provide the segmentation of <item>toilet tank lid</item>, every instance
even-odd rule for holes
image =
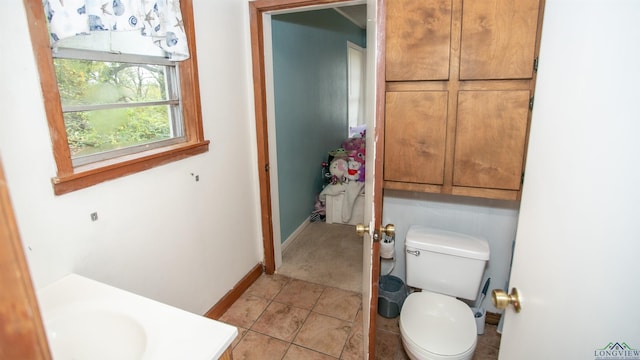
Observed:
[[[411,225],[406,236],[405,245],[408,247],[416,248],[421,250],[463,257],[481,260],[489,260],[489,245],[486,239],[456,232],[442,230],[420,225]]]

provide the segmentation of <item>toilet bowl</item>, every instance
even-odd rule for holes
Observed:
[[[477,327],[473,312],[469,306],[458,298],[475,300],[489,255],[489,247],[487,239],[416,225],[410,227],[405,240],[407,285],[422,290],[410,294],[405,300],[401,310],[399,326],[403,345],[408,356],[413,360],[465,360],[473,357],[477,341]]]
[[[441,360],[448,359],[462,360],[471,359],[475,350],[477,339],[477,330],[474,316],[468,305],[450,296],[424,291],[413,293],[405,300],[400,317],[400,329],[403,345],[408,356],[413,360]]]

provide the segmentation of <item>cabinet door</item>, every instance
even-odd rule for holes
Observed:
[[[387,0],[386,5],[386,81],[434,80],[447,80],[449,76],[449,62],[451,38],[452,5],[450,0]]]
[[[520,190],[523,163],[526,141],[530,94],[528,90],[507,90],[505,91],[460,91],[458,97],[458,109],[454,163],[453,184],[459,186],[514,190]]]
[[[539,12],[539,0],[481,0],[466,0],[463,7],[461,44],[460,67],[460,80],[489,79],[525,79],[532,78]]]
[[[384,171],[384,180],[389,181],[395,181],[439,185],[443,183],[448,95],[446,91],[418,91],[414,92],[386,92]]]

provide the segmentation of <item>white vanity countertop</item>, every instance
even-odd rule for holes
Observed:
[[[70,274],[37,292],[43,320],[50,344],[56,335],[52,330],[56,321],[63,321],[76,315],[89,314],[96,311],[105,314],[123,315],[134,320],[144,329],[145,349],[142,358],[150,360],[177,359],[205,360],[218,359],[231,344],[237,334],[237,328],[217,321],[182,310],[130,292],[123,290],[74,274]],[[56,346],[50,346],[55,360],[67,360],[62,357],[56,357]],[[109,346],[118,347],[116,343],[109,343],[110,339],[101,339]]]

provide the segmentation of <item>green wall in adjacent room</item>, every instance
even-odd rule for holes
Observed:
[[[328,151],[338,148],[347,136],[348,121],[347,116],[347,40],[365,48],[366,32],[332,9],[321,10],[272,16],[272,35],[274,77],[278,179],[281,238],[283,242],[309,217],[314,208],[315,197],[322,190],[321,163],[326,160]]]

